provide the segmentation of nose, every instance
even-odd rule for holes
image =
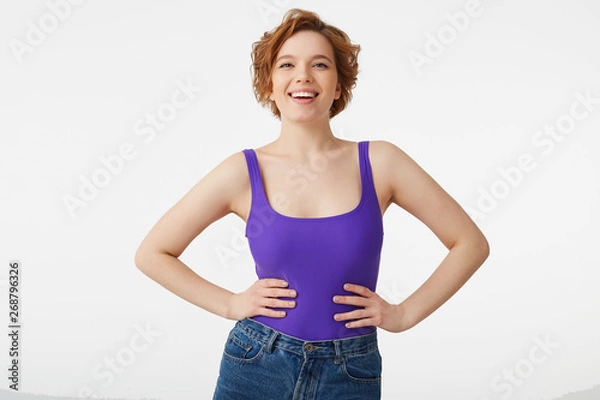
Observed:
[[[312,82],[312,76],[311,76],[309,68],[305,67],[298,67],[297,71],[298,71],[297,77],[296,78],[296,82]]]

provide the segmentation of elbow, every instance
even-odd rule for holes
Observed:
[[[139,270],[145,273],[147,273],[149,266],[150,266],[151,252],[147,247],[142,244],[137,250],[134,256],[134,264],[137,268]]]
[[[469,264],[476,270],[486,261],[490,253],[490,245],[486,238],[481,231],[478,230],[466,236],[454,243],[454,245],[449,247],[450,251],[455,245],[459,246],[456,248],[462,248],[465,253],[465,257],[469,260]]]
[[[177,258],[178,257],[158,247],[142,243],[137,250],[134,256],[134,264],[137,268],[139,270],[148,276],[154,275],[154,271],[161,265],[164,265],[165,256]]]
[[[144,251],[141,246],[140,246],[135,253],[134,258],[134,264],[137,268],[138,269],[143,271],[143,270],[145,263],[145,259],[146,259]]]
[[[480,265],[486,261],[489,256],[490,252],[490,246],[488,241],[484,235],[481,232],[479,236],[474,242],[475,253],[480,261]]]

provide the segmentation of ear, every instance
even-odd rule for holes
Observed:
[[[335,92],[334,99],[337,100],[341,97],[341,93],[342,89],[341,88],[341,84],[338,82],[336,86],[336,90]]]
[[[275,101],[274,97],[273,86],[271,81],[271,84],[269,86],[269,99],[273,102]]]

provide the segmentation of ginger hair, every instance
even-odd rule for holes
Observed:
[[[304,30],[310,30],[322,34],[332,44],[338,81],[341,87],[341,96],[333,102],[330,111],[330,119],[345,109],[352,98],[352,90],[356,85],[358,70],[358,55],[360,51],[360,45],[352,43],[347,34],[340,29],[324,22],[316,13],[295,8],[287,11],[282,20],[281,24],[270,31],[264,33],[260,40],[253,43],[251,55],[252,63],[252,82],[254,95],[259,104],[265,107],[269,106],[272,112],[278,119],[282,116],[275,103],[270,100],[269,96],[272,90],[272,74],[276,57],[285,41],[295,33]]]

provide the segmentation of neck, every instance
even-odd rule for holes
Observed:
[[[281,122],[281,128],[279,137],[276,141],[278,150],[283,153],[292,154],[298,154],[301,156],[306,156],[317,153],[321,153],[331,148],[332,143],[338,140],[333,134],[328,118],[307,122],[290,121],[282,117]]]

